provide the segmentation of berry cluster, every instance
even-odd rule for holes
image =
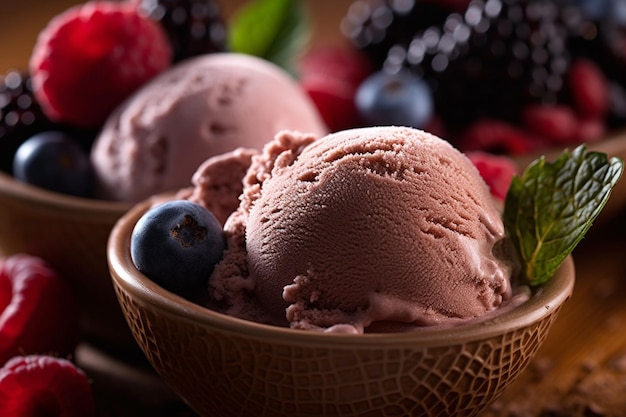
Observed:
[[[89,150],[102,125],[112,111],[143,84],[178,61],[200,54],[226,50],[226,31],[218,3],[214,0],[96,0],[72,7],[52,19],[40,33],[32,53],[28,70],[12,71],[0,77],[0,171],[13,175],[17,179],[54,191],[84,197],[91,197],[92,191]]]
[[[353,105],[357,114],[352,120],[353,125],[403,124],[426,129],[446,138],[463,151],[487,151],[491,153],[512,155],[527,153],[550,147],[562,147],[600,139],[610,130],[623,126],[626,121],[626,47],[626,18],[618,0],[595,1],[575,0],[419,0],[400,2],[389,0],[354,0],[342,22],[341,29],[353,47],[344,53],[359,53],[368,60],[373,73],[354,87]],[[316,101],[323,115],[326,102]],[[345,126],[331,120],[330,129]]]
[[[0,259],[0,408],[3,416],[11,417],[36,416],[65,416],[86,417],[95,416],[94,400],[89,379],[75,364],[63,357],[72,357],[78,338],[78,317],[75,297],[68,285],[47,263],[39,258],[23,254]]]

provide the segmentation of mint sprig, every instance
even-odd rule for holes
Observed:
[[[598,152],[587,152],[585,145],[579,145],[573,152],[565,151],[553,162],[549,163],[542,157],[530,164],[521,177],[514,177],[506,197],[503,218],[505,227],[520,255],[524,277],[531,286],[539,285],[547,281],[584,236],[608,200],[611,191],[619,179],[623,171],[623,161],[616,157],[608,159],[606,154]]]
[[[238,10],[229,23],[229,30],[228,37],[230,51],[235,52],[249,54],[265,59],[274,63],[295,75],[297,58],[307,46],[311,36],[311,30],[309,18],[302,1],[298,0],[254,0],[246,4]]]

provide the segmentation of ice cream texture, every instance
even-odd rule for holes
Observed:
[[[216,308],[237,317],[296,328],[355,333],[461,322],[484,316],[512,298],[511,276],[514,264],[507,250],[505,231],[500,213],[479,173],[467,157],[444,140],[420,130],[401,127],[369,127],[337,132],[316,140],[312,135],[283,131],[258,154],[251,157],[251,164],[244,179],[241,203],[224,224],[229,246],[209,281],[209,289]]]
[[[204,55],[184,61],[156,77],[134,94],[112,113],[94,144],[91,157],[95,172],[97,193],[100,198],[134,202],[154,194],[187,186],[192,175],[201,163],[211,156],[225,153],[239,147],[259,149],[280,130],[293,129],[321,136],[328,132],[312,102],[289,74],[270,62],[248,55],[232,53],[217,53]]]

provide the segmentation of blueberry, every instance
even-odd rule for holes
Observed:
[[[132,232],[130,248],[132,260],[138,270],[163,288],[186,298],[192,298],[197,295],[201,295],[215,266],[221,259],[226,245],[221,225],[212,213],[201,205],[185,200],[174,200],[157,205],[146,212],[137,222]]]
[[[407,71],[402,71],[392,74],[381,70],[371,75],[358,87],[355,98],[355,102],[358,112],[365,123],[371,125],[392,125],[424,128],[433,115],[434,107],[432,94],[426,82],[416,75]]]
[[[90,196],[92,185],[92,170],[88,155],[78,144],[74,139],[67,134],[59,131],[47,131],[32,136],[19,146],[13,160],[13,174],[16,179],[52,191],[82,197]]]

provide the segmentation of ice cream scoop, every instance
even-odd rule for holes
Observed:
[[[218,53],[205,55],[182,62],[154,79],[134,94],[110,116],[94,145],[91,157],[96,175],[97,193],[100,198],[133,202],[163,191],[178,189],[190,184],[189,180],[198,166],[208,158],[241,147],[259,149],[281,129],[294,129],[322,136],[327,130],[312,102],[289,74],[270,62],[248,55],[229,53]]]
[[[444,140],[419,130],[400,127],[374,127],[337,132],[317,140],[309,136],[283,132],[255,158],[247,174],[240,208],[225,222],[230,243],[224,259],[210,279],[212,295],[231,314],[298,328],[360,333],[368,330],[453,323],[479,317],[497,309],[512,296],[510,277],[515,264],[508,251],[501,217],[481,176],[468,158]]]

